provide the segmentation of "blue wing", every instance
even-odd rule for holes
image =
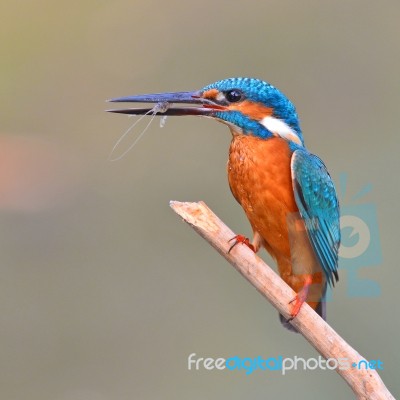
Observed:
[[[323,162],[316,156],[303,149],[298,149],[293,153],[291,162],[292,178],[295,200],[301,216],[304,220],[310,241],[326,276],[327,282],[332,285],[338,280],[337,266],[338,262],[338,253],[340,242],[339,209],[339,205],[334,185],[332,180]]]

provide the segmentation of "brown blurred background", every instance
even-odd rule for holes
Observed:
[[[381,376],[394,395],[400,395],[399,373],[398,258],[398,143],[400,91],[400,4],[397,0],[379,2],[351,1],[159,1],[5,1],[0,4],[1,26],[0,96],[1,100],[0,163],[0,397],[9,400],[92,400],[165,399],[352,398],[352,392],[334,371],[293,371],[284,376],[274,371],[259,371],[247,376],[241,371],[187,371],[187,356],[194,352],[200,357],[259,356],[314,357],[318,355],[301,336],[289,333],[279,325],[277,312],[212,249],[176,217],[168,207],[168,200],[203,200],[236,232],[251,234],[247,220],[229,192],[225,170],[230,135],[226,127],[207,120],[169,118],[163,130],[156,119],[141,142],[119,162],[107,161],[112,146],[134,120],[104,112],[106,98],[148,92],[198,89],[210,82],[232,76],[255,76],[269,81],[284,91],[297,105],[307,145],[325,160],[336,182],[341,173],[347,173],[350,196],[369,182],[374,189],[364,200],[377,206],[383,261],[378,267],[363,269],[361,275],[379,283],[382,295],[372,298],[351,298],[347,292],[345,270],[328,308],[328,322],[365,357],[384,361]]]

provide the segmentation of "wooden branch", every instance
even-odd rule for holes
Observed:
[[[203,202],[194,203],[171,201],[170,205],[173,210],[198,233],[205,239],[255,287],[282,315],[289,318],[289,301],[295,296],[295,292],[265,263],[246,246],[238,245],[228,254],[229,245],[228,241],[235,235]],[[346,358],[350,364],[354,362],[357,363],[364,358],[336,333],[308,304],[304,303],[299,313],[291,323],[311,344],[325,359],[331,358],[335,359]],[[336,368],[336,372],[348,383],[356,395],[358,399],[371,400],[394,399],[375,369],[351,368],[343,369]]]

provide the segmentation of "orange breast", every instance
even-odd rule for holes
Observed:
[[[266,248],[279,264],[290,260],[290,248],[287,224],[288,215],[299,212],[293,194],[290,166],[291,154],[287,141],[280,138],[262,139],[249,135],[235,135],[230,146],[228,166],[228,178],[233,195],[242,206],[254,230],[260,233]]]
[[[248,135],[234,135],[229,151],[228,174],[229,182],[233,195],[242,206],[252,226],[254,232],[258,232],[262,239],[262,244],[272,256],[276,259],[280,275],[297,293],[304,287],[307,279],[311,277],[311,285],[308,292],[307,303],[316,310],[325,290],[325,279],[321,267],[309,240],[304,223],[299,215],[292,186],[291,167],[291,154],[287,141],[281,138],[261,139]]]

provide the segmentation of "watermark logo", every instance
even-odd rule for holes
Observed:
[[[377,297],[381,292],[378,282],[361,277],[365,268],[376,267],[382,262],[382,255],[380,243],[379,230],[376,205],[364,201],[365,196],[373,189],[371,185],[365,186],[351,197],[347,195],[347,175],[342,174],[339,179],[338,189],[340,200],[340,223],[341,243],[339,249],[339,275],[341,270],[346,270],[347,276],[347,292],[350,297]],[[300,275],[304,273],[303,260],[298,257],[299,248],[304,249],[309,246],[307,236],[300,233],[309,229],[316,231],[323,228],[318,225],[322,222],[317,218],[305,221],[299,211],[287,214],[287,222],[290,245],[293,250],[292,269],[294,274]],[[332,290],[329,286],[325,301],[332,300]],[[319,300],[318,287],[315,291],[317,298],[315,302]]]
[[[235,356],[227,358],[197,357],[195,352],[188,356],[188,370],[194,370],[198,371],[202,369],[207,370],[224,370],[235,371],[233,370],[243,371],[247,376],[258,370],[263,371],[280,371],[283,376],[289,371],[304,370],[314,370],[318,369],[325,370],[336,370],[334,369],[347,370],[352,368],[359,369],[376,369],[383,370],[383,363],[380,359],[367,361],[363,359],[353,362],[346,358],[334,358],[324,359],[321,355],[317,358],[310,358],[306,359],[301,357],[284,357],[281,355],[266,358],[259,356],[253,358],[249,357],[243,357]]]
[[[350,198],[347,195],[347,174],[341,174],[339,181],[339,189],[341,200],[341,205],[340,209],[341,213],[340,223],[341,231],[341,244],[339,252],[339,268],[347,271],[348,293],[350,297],[374,297],[380,295],[381,291],[378,282],[361,277],[362,270],[367,267],[377,267],[382,261],[382,255],[380,243],[377,210],[375,204],[362,202],[363,197],[373,190],[371,185],[366,185],[355,195]]]

